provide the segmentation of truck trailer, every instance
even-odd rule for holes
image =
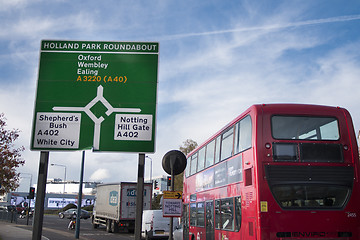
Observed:
[[[107,232],[114,232],[123,231],[134,232],[135,227],[136,207],[137,183],[131,182],[120,182],[122,183],[104,184],[97,185],[97,190],[95,204],[92,219],[93,228],[97,228],[100,224],[106,227]],[[152,183],[144,183],[143,201],[144,203],[143,210],[147,210],[151,209],[152,191]]]

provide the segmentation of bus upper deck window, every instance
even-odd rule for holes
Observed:
[[[194,155],[192,155],[190,163],[191,167],[190,165],[190,175],[192,175],[196,173],[197,169],[197,164],[198,156],[196,152]]]
[[[188,177],[190,176],[190,170],[191,158],[190,156],[187,160],[187,165],[185,171],[185,176]]]
[[[293,140],[297,139],[306,140],[338,140],[340,135],[339,134],[338,122],[336,118],[332,117],[326,117],[304,116],[284,116],[276,115],[271,118],[272,135],[274,139],[282,139]]]
[[[239,146],[240,151],[243,151],[249,148],[251,148],[252,132],[252,127],[251,118],[249,115],[242,120],[240,122],[240,130],[239,139],[240,137]]]
[[[206,150],[206,155],[205,168],[212,166],[214,163],[215,144],[215,140],[212,141],[207,145]]]

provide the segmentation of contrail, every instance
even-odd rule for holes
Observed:
[[[228,33],[243,32],[251,31],[268,30],[273,30],[294,27],[298,27],[312,25],[316,25],[330,23],[342,22],[349,21],[360,20],[360,15],[350,15],[348,16],[341,16],[337,17],[320,19],[303,21],[291,23],[286,23],[270,25],[260,26],[241,28],[230,29],[214,31],[195,33],[178,34],[161,37],[160,40],[171,40],[183,38],[202,36],[211,35],[215,35]]]

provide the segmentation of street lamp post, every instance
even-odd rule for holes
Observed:
[[[30,186],[28,187],[32,187],[32,174],[30,173],[24,173],[20,172],[20,175],[29,175],[30,177]]]
[[[150,163],[151,163],[150,168],[150,182],[152,183],[152,159],[148,156],[145,157],[148,158],[151,160]]]
[[[27,226],[29,222],[29,212],[31,208],[31,199],[29,199],[27,209]],[[30,182],[29,191],[32,186],[32,174],[30,173],[20,173],[20,175],[29,175],[30,177]]]
[[[65,191],[66,175],[66,167],[65,165],[57,164],[52,163],[51,166],[55,166],[64,167],[64,178],[63,185],[64,183],[63,188],[63,200],[62,207],[64,208],[65,195]]]

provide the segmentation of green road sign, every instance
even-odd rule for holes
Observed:
[[[39,73],[32,134],[31,150],[74,150],[93,149],[97,151],[148,152],[155,152],[155,132],[158,62],[159,44],[152,42],[109,42],[75,41],[43,40],[41,44]]]

